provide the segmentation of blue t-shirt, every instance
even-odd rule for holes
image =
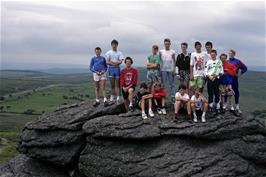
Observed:
[[[104,57],[102,56],[94,56],[91,60],[90,65],[90,69],[92,72],[101,71],[106,71],[107,69],[106,61]]]
[[[106,60],[115,62],[122,61],[120,60],[124,59],[122,52],[118,51],[109,50],[105,55],[106,55]],[[115,66],[110,66],[109,64],[109,67],[119,67],[119,65]]]

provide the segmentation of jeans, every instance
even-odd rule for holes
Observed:
[[[163,88],[166,88],[166,83],[167,79],[170,85],[170,89],[171,97],[174,98],[175,96],[175,89],[174,80],[174,76],[172,72],[173,71],[161,71],[161,76],[162,84]]]
[[[209,103],[213,103],[213,94],[215,97],[215,102],[216,104],[219,103],[219,79],[216,79],[213,81],[208,78],[207,81],[207,85],[208,97],[208,101]]]

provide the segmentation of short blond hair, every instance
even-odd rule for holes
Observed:
[[[233,49],[230,49],[230,53],[231,51],[235,56],[236,52],[234,49]]]

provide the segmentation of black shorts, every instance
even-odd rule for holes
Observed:
[[[125,100],[128,99],[129,93],[128,92],[124,92],[123,88],[122,90],[122,95]],[[135,91],[135,87],[133,86],[129,88],[133,88],[134,92]]]

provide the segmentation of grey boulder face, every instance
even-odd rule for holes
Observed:
[[[78,105],[76,105],[53,112],[44,114],[36,120],[26,125],[20,137],[20,140],[17,147],[18,151],[28,156],[33,158],[42,160],[47,161],[59,166],[72,166],[72,164],[77,164],[78,162],[79,155],[85,144],[85,134],[82,129],[82,125],[88,120],[92,119],[96,117],[108,114],[108,115],[117,114],[125,111],[123,104],[104,107],[101,105],[96,109],[92,106],[93,102],[88,102]]]
[[[92,105],[92,101],[81,104],[63,108],[51,113],[47,113],[25,126],[18,144],[18,149],[23,155],[19,155],[4,166],[0,167],[0,177],[57,177],[61,176],[78,177],[105,177],[109,176],[118,177],[202,177],[210,176],[229,177],[235,176],[248,177],[261,177],[266,176],[266,128],[249,114],[245,113],[240,117],[236,117],[228,113],[212,118],[207,118],[207,123],[191,123],[182,118],[177,124],[171,120],[170,115],[157,115],[144,121],[138,111],[126,113],[123,104],[116,104],[106,107],[99,105],[96,109]]]
[[[0,177],[69,177],[67,171],[62,168],[59,168],[55,166],[36,160],[25,156],[26,155],[19,155],[13,159],[9,161],[9,163],[1,167],[0,168]]]
[[[218,176],[229,177],[233,176],[252,177],[266,176],[266,131],[263,125],[248,114],[242,117],[235,117],[228,113],[210,119],[205,123],[190,123],[186,121],[181,121],[176,124],[169,119],[156,117],[148,122],[143,122],[140,116],[109,116],[99,117],[88,121],[82,126],[87,135],[85,148],[81,153],[79,161],[79,171],[89,177],[119,176],[123,177],[127,176],[154,177],[195,177]]]

